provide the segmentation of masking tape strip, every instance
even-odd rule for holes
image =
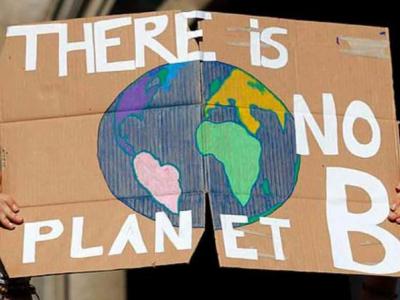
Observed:
[[[352,55],[369,57],[385,59],[390,59],[389,45],[389,41],[385,40],[378,40],[362,38],[358,38],[345,36],[338,36],[338,44],[343,46],[340,50],[341,52]],[[343,45],[344,43],[347,47]]]

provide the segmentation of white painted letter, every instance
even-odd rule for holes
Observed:
[[[23,256],[23,263],[34,263],[36,259],[36,243],[38,242],[52,240],[58,238],[62,234],[64,229],[63,225],[60,220],[48,220],[46,221],[35,222],[29,223],[25,223],[24,226]],[[42,234],[40,233],[41,229],[49,226],[50,230],[48,233]]]
[[[93,36],[93,31],[91,23],[83,23],[84,36],[84,40],[80,42],[68,42],[68,32],[67,27],[60,32],[59,45],[59,76],[68,76],[68,58],[67,54],[72,51],[84,50],[86,54],[86,65],[87,73],[94,73],[95,71],[94,53]]]
[[[24,36],[26,37],[25,67],[25,71],[35,71],[37,67],[37,43],[38,35],[47,34],[53,34],[55,33],[59,34],[62,30],[66,30],[67,24],[38,24],[36,25],[32,25],[12,26],[8,27],[7,32],[7,37]]]
[[[345,113],[343,123],[343,136],[345,144],[348,150],[353,154],[359,157],[368,158],[374,156],[379,150],[381,143],[381,134],[379,125],[370,107],[365,103],[358,100],[354,100],[348,107]],[[372,136],[370,142],[366,144],[362,144],[358,142],[354,135],[354,130],[353,126],[358,117],[359,118],[366,120],[370,126],[372,131]]]
[[[71,258],[84,258],[88,257],[99,256],[103,254],[103,247],[101,246],[91,247],[87,248],[83,248],[82,245],[83,234],[84,218],[82,217],[73,217],[72,221],[72,232],[71,243],[70,254]]]
[[[247,216],[235,215],[225,215],[221,214],[220,217],[223,237],[225,252],[226,257],[253,260],[257,260],[258,258],[257,250],[248,248],[239,248],[237,244],[237,237],[244,237],[244,232],[233,228],[233,223],[248,223],[248,219]]]
[[[283,246],[280,232],[280,228],[290,228],[290,220],[284,219],[280,219],[264,217],[260,217],[260,223],[264,225],[268,225],[272,227],[271,228],[273,242],[275,257],[276,260],[285,260],[285,256],[283,250]]]
[[[156,40],[153,38],[164,32],[167,27],[168,23],[168,16],[164,15],[159,15],[161,16],[156,16],[136,19],[134,20],[135,34],[136,39],[135,43],[136,61],[137,67],[145,67],[145,46],[152,50],[156,53],[168,63],[172,63],[176,62],[176,59],[171,52],[162,45]],[[151,23],[154,28],[150,30],[146,30],[146,26]]]
[[[130,214],[124,223],[108,254],[111,255],[118,255],[122,253],[126,246],[128,241],[137,254],[147,253],[147,250],[142,237],[138,224],[137,219],[135,214]]]
[[[212,20],[211,12],[195,11],[188,12],[177,13],[175,16],[176,36],[177,52],[178,61],[180,62],[197,60],[212,61],[216,61],[216,56],[215,52],[204,52],[200,51],[188,52],[188,41],[191,39],[201,37],[203,36],[203,32],[201,29],[194,31],[188,31],[189,27],[188,23],[188,19],[192,19],[195,18],[199,19]]]
[[[95,22],[94,25],[95,47],[96,51],[96,72],[107,72],[118,71],[135,70],[135,61],[133,60],[120,61],[112,62],[108,62],[107,53],[107,47],[118,46],[122,43],[121,42],[120,38],[107,38],[105,33],[109,30],[133,24],[131,17],[123,17],[119,18],[115,18],[107,20],[103,20]]]
[[[400,261],[399,257],[400,249],[400,243],[397,237],[393,236],[390,232],[377,225],[384,222],[388,215],[389,211],[389,204],[387,192],[380,180],[369,174],[361,171],[343,168],[328,167],[327,170],[327,219],[330,236],[334,266],[341,269],[376,274],[385,274],[394,273],[400,271]],[[350,232],[359,232],[370,235],[380,241],[385,251],[385,255],[381,262],[373,265],[369,264],[364,264],[354,261],[348,234]],[[352,213],[348,211],[346,189],[347,185],[361,188],[367,192],[371,201],[371,207],[367,212],[361,213]]]
[[[155,218],[156,227],[155,230],[155,253],[165,252],[164,237],[166,235],[178,250],[184,250],[191,249],[192,245],[192,211],[181,211],[179,215],[179,234],[177,234],[167,215],[163,212],[157,212]]]
[[[284,67],[288,62],[288,51],[286,47],[280,43],[272,39],[272,35],[277,34],[287,35],[287,29],[278,27],[270,27],[266,28],[260,33],[253,30],[256,29],[257,31],[259,27],[257,19],[250,19],[250,25],[251,29],[253,29],[250,33],[250,48],[251,64],[257,66],[262,66],[266,68],[278,69]],[[274,47],[279,53],[278,57],[273,59],[265,57],[261,53],[261,42],[265,43],[266,45]]]
[[[322,96],[323,100],[323,109],[324,129],[325,133],[323,134],[309,109],[305,100],[301,94],[294,94],[294,113],[296,133],[296,140],[297,154],[304,155],[308,155],[310,154],[305,124],[307,123],[322,151],[326,155],[338,155],[338,149],[337,126],[337,121],[335,105],[333,95],[325,92]]]

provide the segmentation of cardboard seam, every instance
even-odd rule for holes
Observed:
[[[104,198],[106,199],[86,200],[76,201],[72,202],[50,203],[43,204],[39,205],[29,205],[19,206],[22,208],[29,208],[44,207],[53,206],[70,205],[74,205],[84,203],[100,202],[117,201],[125,205],[122,201],[117,198]],[[212,211],[212,201],[211,197],[214,195],[232,197],[232,193],[216,192],[193,192],[189,193],[181,193],[187,195],[203,195],[206,199],[208,196],[211,206]],[[315,197],[311,197],[291,196],[282,204],[282,208],[288,201],[294,201],[299,199],[306,200],[318,201],[322,201],[326,202],[326,197],[320,197],[322,198]],[[364,200],[352,198],[347,198],[346,200],[347,202],[368,204],[368,200]],[[139,199],[144,199],[151,198],[154,196],[141,195],[143,196],[132,196],[132,198]],[[378,201],[382,204],[387,201],[384,201],[380,199]],[[253,196],[262,196],[262,194],[256,194]],[[339,198],[335,198],[335,200],[339,200]],[[278,207],[277,211],[280,209]],[[135,211],[132,209],[133,213]]]
[[[26,208],[43,207],[52,206],[69,205],[73,205],[83,203],[101,202],[114,201],[118,201],[124,204],[119,198],[115,197],[113,198],[107,198],[88,200],[80,200],[69,202],[62,202],[56,203],[58,202],[39,204],[41,205],[20,205],[21,208]],[[153,198],[153,196],[147,195],[142,195],[138,196],[124,197],[119,197],[123,199],[133,198],[138,199],[142,199]],[[180,194],[182,195],[186,195],[191,196],[202,195],[206,193],[204,192],[199,191],[201,192],[186,192]],[[160,196],[165,196],[169,194],[164,194],[162,195],[157,195]]]
[[[44,117],[28,119],[15,120],[5,121],[0,122],[0,125],[17,124],[17,123],[46,121],[51,120],[71,118],[77,118],[96,116],[102,116],[106,114],[118,113],[123,112],[129,112],[136,113],[134,112],[154,111],[156,112],[160,110],[165,109],[177,107],[200,107],[202,108],[206,106],[212,107],[227,108],[234,108],[251,110],[272,111],[270,110],[261,109],[255,106],[251,108],[245,106],[225,105],[222,106],[218,105],[213,105],[198,103],[194,103],[196,104],[179,105],[165,106],[161,107],[147,108],[139,111],[137,110],[130,110],[112,111],[100,112],[88,113],[72,115],[58,116]],[[316,112],[310,111],[311,115],[316,116],[335,116],[340,118],[344,118],[345,114],[324,114],[320,112]],[[376,120],[381,121],[398,122],[396,119],[379,117],[375,117]],[[309,115],[309,113],[303,112],[298,112],[298,114],[305,115]],[[287,111],[281,110],[274,110],[277,112],[285,112]],[[293,115],[293,111],[289,113]],[[352,116],[351,114],[347,116]],[[1,138],[0,141],[1,144]]]

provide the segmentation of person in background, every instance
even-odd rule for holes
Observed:
[[[30,283],[30,278],[9,279],[5,273],[3,265],[0,260],[0,300],[32,300],[32,295],[35,295],[39,298],[34,287]],[[0,174],[0,227],[4,228],[8,230],[13,230],[19,225],[23,224],[24,220],[20,214],[20,210],[15,200],[11,196],[1,193],[1,172]],[[9,246],[12,248],[12,245]]]
[[[397,278],[373,276],[365,277],[362,287],[361,300],[390,300],[397,299],[398,295],[396,293],[397,282]],[[388,218],[389,221],[400,225],[400,184],[396,189],[397,196],[394,200],[392,204]]]

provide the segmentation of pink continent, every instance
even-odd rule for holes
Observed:
[[[171,211],[178,214],[178,201],[181,194],[181,189],[179,181],[179,171],[172,165],[168,164],[160,165],[160,162],[147,152],[141,152],[133,160],[134,169],[138,180],[152,195],[159,203],[163,205]]]

